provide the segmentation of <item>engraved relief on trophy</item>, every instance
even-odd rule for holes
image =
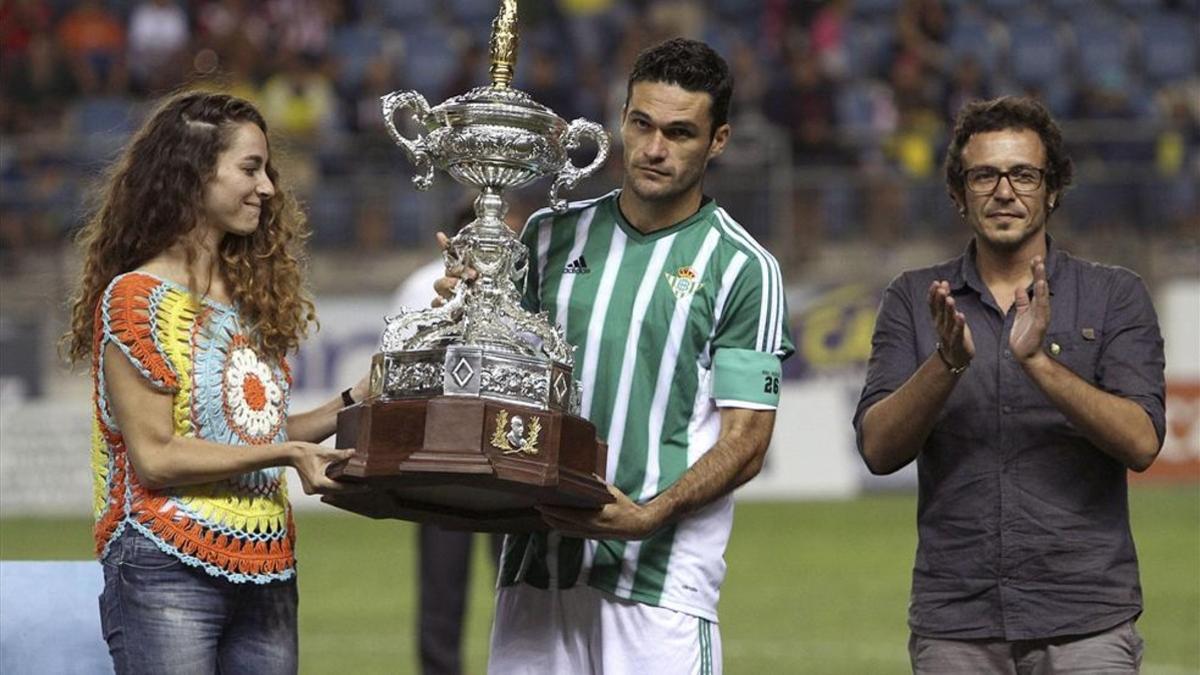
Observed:
[[[492,364],[485,368],[481,374],[481,389],[487,392],[505,396],[520,398],[539,403],[544,405],[547,400],[547,396],[549,385],[547,372],[535,372],[528,369],[496,364]]]
[[[509,416],[508,410],[499,410],[494,422],[494,430],[491,440],[491,445],[505,454],[518,454],[535,455],[539,453],[538,443],[542,428],[540,419],[536,416],[529,416],[528,426],[526,426],[525,418],[520,415]]]

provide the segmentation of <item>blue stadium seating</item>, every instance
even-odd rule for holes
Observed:
[[[1094,10],[1082,14],[1074,19],[1078,71],[1083,85],[1111,89],[1123,89],[1133,80],[1130,65],[1133,44],[1131,27],[1128,22],[1110,13]]]
[[[882,19],[873,21],[855,20],[848,24],[845,35],[849,75],[853,77],[877,77],[886,74],[887,60],[893,47],[895,36],[891,21]]]
[[[365,23],[347,23],[337,29],[331,41],[331,49],[338,63],[338,76],[335,84],[344,91],[356,91],[362,84],[366,68],[372,60],[383,53],[383,35],[381,26]]]
[[[404,33],[404,61],[401,71],[412,88],[422,93],[433,104],[439,102],[446,86],[457,70],[459,61],[454,51],[451,31],[439,24],[428,23]]]
[[[987,74],[994,74],[1000,65],[1002,54],[1002,46],[998,41],[992,21],[974,6],[969,5],[956,11],[951,19],[947,43],[947,47],[956,60],[969,56],[975,60]]]
[[[1141,35],[1140,59],[1146,76],[1151,81],[1159,84],[1186,79],[1197,72],[1197,23],[1177,14],[1155,13],[1143,17],[1140,23]]]
[[[1160,0],[1113,0],[1114,4],[1122,11],[1132,15],[1138,15],[1153,12],[1159,9],[1164,3]]]
[[[1023,86],[1043,88],[1064,75],[1069,64],[1065,35],[1059,25],[1043,13],[1030,11],[1021,14],[1009,23],[1009,53],[1007,61],[1011,76]]]

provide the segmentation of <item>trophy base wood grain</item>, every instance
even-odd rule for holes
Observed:
[[[360,403],[338,413],[337,448],[356,448],[355,457],[332,466],[327,475],[340,481],[363,484],[363,490],[322,496],[325,503],[373,518],[391,518],[430,523],[456,529],[498,532],[520,532],[548,529],[533,506],[547,504],[596,509],[614,499],[596,475],[604,473],[607,447],[596,439],[594,426],[584,419],[556,412],[476,398],[441,396],[428,399]]]

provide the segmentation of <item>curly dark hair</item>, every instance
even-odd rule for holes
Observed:
[[[229,147],[235,130],[242,123],[254,123],[267,135],[266,121],[252,104],[240,98],[211,92],[182,92],[165,100],[135,135],[109,171],[94,198],[97,206],[75,238],[84,255],[83,269],[72,302],[71,329],[63,338],[67,358],[73,363],[89,357],[93,348],[94,314],[101,295],[115,276],[138,268],[183,239],[199,224],[206,185],[215,176],[218,156]],[[225,236],[218,245],[217,271],[227,283],[234,303],[265,357],[280,359],[297,346],[315,317],[313,303],[301,284],[302,245],[308,234],[307,224],[291,194],[280,186],[278,172],[268,159],[265,171],[276,188],[274,196],[262,203],[259,226],[251,236]],[[195,250],[187,249],[188,260],[194,260]]]
[[[950,197],[959,205],[965,204],[965,189],[962,158],[963,149],[973,135],[985,132],[1007,130],[1031,130],[1037,133],[1046,151],[1047,161],[1045,181],[1048,193],[1055,192],[1058,196],[1051,210],[1061,206],[1063,194],[1072,181],[1073,164],[1065,149],[1060,128],[1043,105],[1034,98],[1006,96],[989,100],[973,101],[964,106],[957,117],[952,137],[944,163],[945,180]]]
[[[711,99],[710,114],[713,122],[710,136],[715,135],[716,129],[727,123],[734,84],[733,76],[725,60],[704,42],[683,38],[673,38],[643,50],[637,57],[627,82],[627,103],[631,94],[633,85],[642,81],[674,84],[687,91],[708,93]]]

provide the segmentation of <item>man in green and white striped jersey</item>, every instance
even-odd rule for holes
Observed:
[[[716,608],[725,568],[723,556],[732,525],[732,491],[758,473],[772,434],[782,360],[793,352],[779,267],[776,260],[701,190],[707,162],[721,153],[731,133],[727,118],[733,83],[724,60],[701,41],[675,39],[642,52],[631,73],[621,129],[625,171],[622,188],[597,199],[573,204],[566,214],[534,213],[521,236],[532,252],[525,299],[530,309],[547,311],[576,347],[575,372],[583,387],[582,412],[609,446],[606,478],[617,501],[598,511],[542,507],[543,518],[554,528],[550,533],[508,536],[502,557],[489,667],[490,673],[717,673],[721,664]]]

